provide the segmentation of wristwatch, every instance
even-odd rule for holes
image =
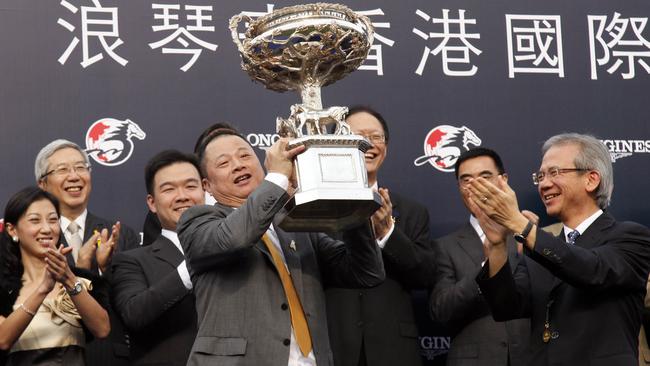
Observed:
[[[66,286],[66,292],[69,294],[67,295],[73,296],[77,295],[82,292],[83,288],[82,282],[79,280],[77,280],[74,284],[72,288],[67,288]]]
[[[521,233],[516,233],[514,234],[514,238],[517,242],[521,243],[525,243],[526,242],[526,238],[529,234],[534,225],[533,221],[528,221],[528,222],[524,229]]]

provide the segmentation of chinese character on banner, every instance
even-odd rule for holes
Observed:
[[[610,75],[617,71],[626,62],[626,67],[620,70],[623,79],[631,79],[635,78],[636,62],[650,75],[650,67],[648,63],[650,56],[650,44],[643,34],[649,17],[639,17],[621,18],[621,14],[615,12],[611,21],[607,24],[607,16],[588,16],[589,41],[590,45],[591,79],[597,80],[597,70],[599,66],[607,66],[606,70]]]
[[[532,15],[520,15],[506,14],[507,38],[509,70],[509,77],[514,78],[516,73],[550,73],[557,74],[562,78],[564,74],[560,16]]]
[[[214,52],[218,46],[200,39],[190,32],[214,32],[215,27],[206,25],[203,23],[212,21],[212,6],[184,5],[185,17],[189,24],[185,27],[181,27],[178,22],[173,22],[179,20],[180,4],[152,4],[155,20],[160,20],[161,24],[152,26],[153,32],[170,31],[174,31],[161,40],[156,42],[148,43],[153,50],[162,47],[162,54],[182,54],[191,55],[190,60],[179,68],[184,72],[188,71],[194,64],[202,53],[203,49],[207,49]]]
[[[82,60],[80,64],[85,68],[103,59],[103,54],[101,51],[91,56],[89,51],[91,38],[96,38],[106,54],[123,67],[129,62],[120,56],[115,51],[116,48],[124,43],[119,37],[118,16],[118,9],[115,7],[103,7],[98,0],[91,0],[94,6],[81,6],[81,28]],[[61,56],[58,58],[58,62],[63,65],[80,42],[79,38],[75,36]],[[60,5],[64,7],[73,14],[78,14],[79,8],[65,0],[61,0]],[[57,23],[73,34],[77,27],[63,19],[59,18]],[[109,39],[114,39],[113,43],[109,45]]]
[[[253,20],[254,20],[271,12],[274,10],[274,4],[271,3],[266,5],[267,8],[265,12],[243,11],[242,14],[248,16]],[[245,38],[245,34],[243,33],[238,33],[239,38],[243,40]],[[246,29],[250,26],[250,22],[246,22],[245,21],[244,26]]]
[[[359,70],[373,70],[377,71],[377,75],[383,75],[383,59],[382,44],[386,45],[390,47],[394,46],[394,41],[379,34],[377,30],[380,29],[386,29],[390,28],[390,22],[377,22],[371,21],[372,24],[375,29],[373,46],[372,44],[365,62],[359,68]],[[378,7],[378,9],[363,11],[356,11],[356,13],[369,17],[376,16],[381,16],[385,15],[382,9]],[[377,44],[376,41],[379,41],[381,44]]]
[[[476,74],[478,68],[470,62],[470,51],[476,55],[480,55],[483,52],[470,43],[467,39],[480,39],[480,33],[466,33],[466,25],[476,25],[476,19],[465,19],[465,9],[459,9],[457,19],[449,19],[449,9],[442,9],[443,14],[443,18],[433,18],[424,12],[418,9],[415,13],[427,22],[431,20],[434,25],[438,24],[442,24],[443,28],[443,32],[433,32],[425,33],[414,27],[412,32],[426,40],[430,38],[441,38],[440,43],[432,50],[426,45],[419,65],[415,72],[418,76],[422,74],[430,53],[437,56],[442,50],[442,64],[444,74],[450,76],[471,76]],[[452,70],[452,65],[463,65],[462,67],[458,66]],[[451,31],[453,24],[455,32]]]

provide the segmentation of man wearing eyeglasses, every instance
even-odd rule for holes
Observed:
[[[488,304],[484,301],[477,285],[475,279],[487,257],[487,248],[485,235],[474,215],[470,215],[469,221],[457,230],[434,241],[438,274],[430,298],[432,319],[442,324],[451,332],[452,339],[446,362],[446,366],[495,365],[524,366],[530,328],[529,319],[518,319],[505,322],[497,322],[492,318]],[[464,204],[469,208],[468,196],[462,193],[474,179],[481,178],[491,182],[501,179],[507,181],[507,175],[501,158],[494,150],[478,147],[467,151],[460,155],[455,165],[455,173]],[[522,258],[521,245],[510,238],[506,243],[509,262],[515,266]]]
[[[494,183],[480,177],[472,181],[466,191],[471,210],[478,218],[491,246],[487,262],[476,279],[495,319],[499,321],[524,317],[531,317],[531,332],[528,365],[590,365],[594,366],[637,365],[638,341],[646,282],[650,271],[650,229],[636,223],[616,221],[607,211],[613,188],[613,172],[608,149],[593,136],[571,133],[553,136],[544,143],[541,167],[532,177],[548,215],[558,218],[565,226],[558,238],[537,228],[535,215],[529,212],[520,212],[515,193],[502,178]],[[524,244],[525,255],[512,274],[506,250],[506,238],[514,234],[514,239]]]
[[[373,146],[364,154],[369,186],[378,191],[384,204],[371,218],[382,252],[386,273],[386,280],[377,287],[357,290],[337,288],[326,289],[328,323],[335,366],[421,365],[418,344],[418,331],[414,320],[413,305],[410,290],[414,288],[429,288],[435,276],[435,268],[430,241],[428,212],[425,207],[378,185],[378,174],[386,156],[389,138],[388,126],[380,113],[368,107],[357,106],[351,108],[346,120],[354,133],[364,136]]]
[[[68,140],[58,139],[48,144],[40,150],[35,160],[35,179],[40,188],[52,194],[58,199],[61,213],[60,222],[62,234],[61,241],[66,246],[70,246],[74,249],[67,256],[70,265],[91,270],[96,274],[103,274],[107,269],[114,251],[125,251],[139,246],[139,239],[136,233],[130,228],[117,222],[107,220],[90,213],[87,208],[91,191],[91,169],[88,156],[78,145]],[[128,349],[121,326],[109,306],[108,311],[111,318],[111,334],[108,339],[92,341],[86,348],[86,364],[91,365],[126,365],[128,361]]]

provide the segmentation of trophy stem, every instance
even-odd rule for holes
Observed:
[[[301,86],[300,91],[303,105],[305,105],[313,109],[318,110],[322,110],[321,88],[320,85],[309,84]]]

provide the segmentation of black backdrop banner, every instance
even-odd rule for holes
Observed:
[[[382,185],[406,194],[429,207],[434,237],[451,232],[469,217],[460,200],[451,168],[460,152],[475,146],[494,147],[502,156],[521,206],[542,215],[542,223],[549,223],[529,175],[539,167],[541,143],[551,135],[571,131],[594,134],[605,142],[613,157],[616,184],[611,211],[616,217],[650,224],[649,210],[644,192],[648,187],[650,154],[650,29],[646,29],[650,8],[648,0],[505,1],[451,0],[439,1],[349,1],[344,5],[369,16],[377,31],[370,55],[361,69],[322,91],[324,106],[369,104],[386,116],[391,132],[388,156],[379,178]],[[166,147],[190,151],[199,132],[216,121],[229,121],[238,127],[261,154],[275,139],[275,116],[289,116],[289,106],[300,101],[298,93],[275,93],[254,82],[240,69],[240,59],[228,31],[228,18],[245,10],[252,18],[297,2],[125,0],[3,0],[0,4],[0,151],[1,207],[16,190],[34,182],[33,161],[40,148],[57,137],[72,140],[88,150],[92,160],[94,185],[90,206],[93,211],[140,229],[146,212],[143,166],[152,155]],[[421,339],[423,355],[432,359],[447,349],[449,340],[427,326]],[[416,294],[423,304],[427,295]]]

